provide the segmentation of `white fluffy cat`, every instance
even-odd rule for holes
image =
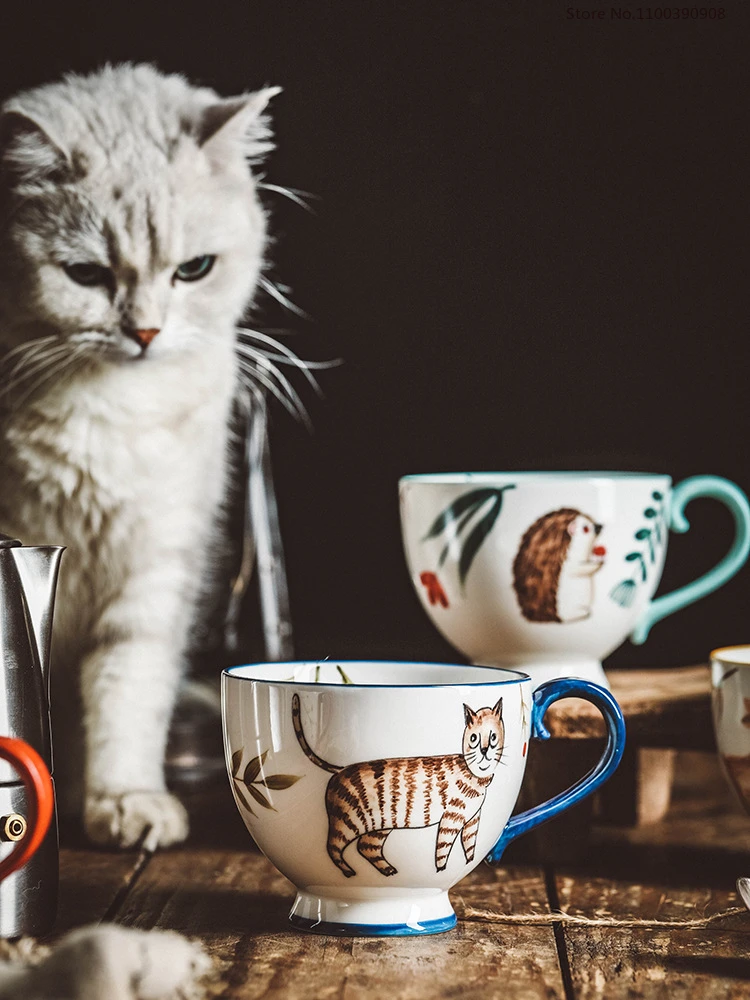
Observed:
[[[263,111],[275,88],[229,100],[144,65],[124,65],[30,90],[7,101],[0,112],[0,420],[0,530],[30,544],[65,544],[53,638],[53,730],[58,786],[63,802],[78,798],[87,833],[93,841],[127,847],[152,827],[151,842],[167,845],[187,836],[186,810],[164,787],[164,750],[191,626],[226,490],[228,425],[239,376],[235,326],[254,295],[266,247],[266,222],[249,164],[271,148]]]

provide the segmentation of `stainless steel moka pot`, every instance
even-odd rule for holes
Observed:
[[[49,663],[54,600],[62,546],[24,546],[18,541],[0,533],[0,735],[18,738],[33,746],[53,774],[49,704]],[[58,832],[56,815],[41,846],[26,864],[0,883],[0,938],[11,938],[23,935],[42,935],[51,929],[56,916],[58,883]],[[27,792],[18,775],[6,761],[0,759],[0,859],[7,855],[26,830]]]

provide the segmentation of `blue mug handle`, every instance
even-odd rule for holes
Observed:
[[[652,626],[657,622],[678,610],[698,600],[717,589],[734,576],[745,563],[750,553],[750,505],[744,492],[730,480],[714,476],[695,476],[682,481],[673,489],[670,512],[670,529],[677,533],[686,533],[691,526],[684,515],[684,509],[691,500],[697,497],[709,497],[722,502],[731,512],[735,525],[735,536],[729,551],[715,567],[691,583],[649,602],[630,637],[634,644],[639,645],[645,642]]]
[[[510,842],[542,823],[552,818],[590,795],[610,777],[619,765],[624,751],[626,737],[624,720],[620,707],[609,691],[599,685],[576,678],[559,678],[542,684],[534,691],[531,718],[531,737],[544,740],[551,738],[543,722],[546,711],[554,701],[568,697],[578,697],[590,701],[602,712],[607,728],[607,742],[602,756],[589,773],[565,791],[544,802],[510,818],[501,836],[485,860],[497,863]]]

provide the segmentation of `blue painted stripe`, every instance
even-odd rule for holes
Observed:
[[[289,918],[290,923],[298,929],[322,935],[356,937],[407,936],[439,933],[453,929],[458,922],[454,913],[446,917],[413,924],[361,924],[318,921],[292,914]]]
[[[529,675],[520,670],[506,667],[494,667],[476,664],[460,664],[413,661],[336,659],[330,661],[324,660],[260,662],[236,665],[222,669],[222,674],[234,680],[286,686],[304,686],[318,688],[330,687],[339,690],[354,690],[366,688],[391,689],[401,691],[405,689],[452,688],[468,686],[475,687],[492,687],[517,684],[530,680]],[[357,682],[349,684],[339,681],[330,682],[309,680],[295,680],[270,677],[243,676],[239,671],[249,669],[258,670],[270,667],[282,674],[303,667],[326,666],[336,664],[351,668],[364,667],[395,666],[423,670],[427,668],[456,668],[456,681],[442,681],[434,683],[419,682],[400,684]],[[487,680],[462,680],[459,673],[463,671],[481,671],[487,675]],[[504,679],[494,675],[509,675]]]

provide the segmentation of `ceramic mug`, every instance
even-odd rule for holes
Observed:
[[[28,816],[15,815],[0,817],[0,840],[5,842],[0,848],[0,882],[25,864],[41,845],[49,828],[54,812],[54,791],[51,777],[43,759],[30,745],[19,739],[0,736],[0,758],[8,762],[19,775],[26,789]],[[6,849],[5,844],[13,846]]]
[[[272,663],[228,668],[222,675],[222,709],[226,763],[236,804],[246,825],[261,850],[298,889],[289,919],[297,928],[335,935],[385,935],[431,933],[449,929],[457,923],[447,891],[484,859],[499,860],[507,843],[592,793],[615,771],[624,750],[625,728],[620,709],[608,690],[572,678],[553,681],[533,690],[529,677],[516,671],[428,663],[344,662]],[[510,818],[522,783],[530,737],[549,738],[543,719],[549,704],[568,695],[588,699],[604,714],[608,736],[599,764],[573,786],[547,802]]]
[[[732,646],[714,650],[711,654],[713,724],[718,753],[728,780],[745,810],[750,814],[750,646]]]
[[[668,475],[574,472],[528,473],[467,473],[405,476],[399,483],[402,534],[408,569],[424,609],[440,632],[474,663],[515,668],[528,672],[535,683],[560,676],[577,676],[607,685],[601,662],[628,637],[640,645],[656,622],[720,587],[742,567],[750,551],[750,507],[744,493],[733,482],[713,476],[694,476],[673,487]],[[735,537],[729,552],[708,574],[669,594],[653,599],[663,569],[669,531],[684,532],[690,528],[683,509],[695,497],[714,497],[729,508],[735,523]]]

